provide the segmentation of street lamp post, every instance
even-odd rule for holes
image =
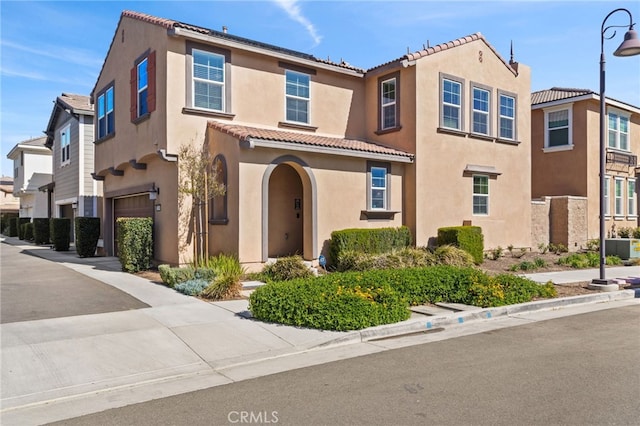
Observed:
[[[610,36],[605,37],[605,33],[612,28],[629,28],[624,36],[624,40],[614,53],[614,56],[631,56],[640,54],[640,43],[637,33],[634,29],[634,25],[631,13],[626,9],[622,8],[618,8],[609,13],[603,21],[601,28],[600,80],[600,123],[599,146],[600,150],[599,157],[600,189],[599,212],[599,223],[600,227],[599,232],[599,279],[592,279],[592,286],[608,286],[614,283],[606,279],[605,270],[605,187],[606,181],[605,177],[606,171],[606,137],[605,78],[605,69],[604,40],[612,39],[616,34],[615,29]],[[629,15],[629,25],[617,25],[605,26],[607,19],[615,13],[620,11],[625,12]],[[613,289],[618,289],[615,285]]]

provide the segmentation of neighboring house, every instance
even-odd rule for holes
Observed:
[[[409,226],[419,247],[433,242],[439,227],[471,224],[483,227],[486,246],[509,245],[529,247],[531,235],[530,198],[530,68],[503,60],[479,33],[409,54],[368,71],[294,51],[171,20],[125,11],[122,15],[91,97],[96,110],[95,178],[104,182],[103,233],[107,254],[114,254],[114,220],[124,216],[149,216],[155,219],[155,257],[158,262],[181,263],[189,260],[189,250],[182,250],[190,240],[178,207],[179,148],[184,144],[208,148],[221,183],[226,184],[226,194],[212,199],[206,230],[210,253],[237,253],[244,264],[260,264],[269,258],[296,253],[313,262],[326,251],[331,232],[338,229]]]
[[[19,199],[19,216],[32,218],[39,217],[48,217],[47,195],[38,189],[52,181],[52,174],[51,151],[45,146],[46,138],[41,137],[23,141],[14,146],[6,157],[14,161],[14,168],[13,195]]]
[[[101,210],[102,183],[92,178],[94,163],[94,112],[89,96],[63,93],[54,100],[54,106],[45,132],[47,136],[45,145],[51,149],[53,165],[53,183],[40,189],[50,192],[50,217],[68,217],[73,221],[75,217],[98,217]],[[73,225],[71,235],[73,241]]]
[[[18,214],[19,210],[19,199],[13,196],[13,185],[14,179],[5,175],[0,178],[0,213],[9,213]]]
[[[534,231],[537,223],[540,232],[532,237],[542,243],[546,241],[563,244],[573,251],[586,246],[588,240],[599,238],[600,176],[600,97],[595,92],[581,89],[553,88],[532,93],[532,197],[539,200],[534,202]],[[640,153],[640,107],[606,98],[606,176],[605,199],[605,226],[608,234],[622,227],[638,227],[638,217],[637,158]],[[545,225],[549,231],[544,233]]]

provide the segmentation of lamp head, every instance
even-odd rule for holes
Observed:
[[[633,24],[629,30],[625,33],[624,40],[618,48],[613,54],[615,56],[632,56],[640,54],[640,41],[637,32],[633,28]]]

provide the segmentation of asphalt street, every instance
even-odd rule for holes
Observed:
[[[16,246],[0,243],[1,254],[0,259],[0,324],[8,323],[121,311],[144,308],[149,306],[124,292],[97,280],[37,256],[29,255]]]
[[[640,393],[640,306],[635,305],[544,321],[436,342],[421,344],[278,374],[116,409],[55,423],[59,425],[215,425],[249,423],[289,425],[624,425],[637,425],[640,413],[637,397]]]

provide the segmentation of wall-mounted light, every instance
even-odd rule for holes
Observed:
[[[156,200],[158,195],[159,195],[160,189],[155,187],[155,184],[149,192],[149,199],[152,200]]]

